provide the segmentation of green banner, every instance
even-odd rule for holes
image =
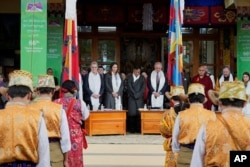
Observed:
[[[250,72],[250,66],[249,68],[250,62],[250,21],[248,20],[237,21],[237,79],[238,77],[241,81],[242,75],[245,71]]]
[[[37,82],[37,78],[38,74],[46,74],[47,42],[47,0],[22,0],[21,3],[21,69],[29,71],[33,74],[34,80],[34,86]]]
[[[65,18],[60,15],[53,15],[49,16],[48,20],[47,45],[47,68],[52,68],[54,73],[54,76],[58,78],[58,81],[60,85],[61,72],[62,70],[62,55],[63,37],[63,33],[64,19]]]

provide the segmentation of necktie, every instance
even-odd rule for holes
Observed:
[[[159,72],[157,72],[156,78],[156,82],[158,85],[160,80],[159,76]]]

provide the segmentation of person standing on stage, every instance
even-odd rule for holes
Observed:
[[[122,109],[122,100],[124,84],[120,74],[119,75],[118,69],[118,65],[116,62],[112,62],[110,66],[110,70],[109,72],[105,74],[104,81],[105,88],[104,101],[104,107],[110,109],[114,109],[118,110]]]
[[[95,62],[92,62],[90,66],[91,70],[84,78],[83,90],[84,92],[84,100],[86,103],[86,104],[90,106],[90,110],[96,110],[100,109],[100,106],[103,98],[104,90],[104,82],[103,78],[98,72],[98,63],[94,61]]]
[[[156,62],[154,66],[154,70],[151,73],[148,79],[149,97],[148,95],[149,103],[151,106],[151,108],[163,108],[164,104],[164,95],[167,90],[167,80],[164,73],[163,74],[162,67],[162,63],[160,62]]]
[[[139,111],[138,110],[138,109],[143,107],[144,105],[144,96],[143,98],[145,87],[145,83],[144,78],[141,74],[140,76],[141,69],[138,67],[134,67],[132,75],[129,75],[127,79],[127,84],[128,84],[127,88],[128,94],[128,114],[127,112],[128,118],[127,116],[128,122],[128,131],[132,133],[138,132],[139,134],[141,129],[140,127],[140,124],[141,120]]]
[[[207,75],[206,74],[206,70],[204,66],[202,66],[204,65],[200,66],[198,70],[198,74],[197,75],[193,77],[191,82],[194,83],[199,83],[203,85],[205,90],[206,103],[205,101],[204,105],[204,109],[205,108],[209,110],[213,109],[212,108],[212,103],[209,97],[208,96],[208,91],[211,89],[213,89],[213,84],[211,78]]]

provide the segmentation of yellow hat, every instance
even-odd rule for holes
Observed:
[[[15,85],[18,86],[26,86],[30,88],[33,93],[33,82],[32,80],[33,78],[31,73],[27,71],[21,70],[14,70],[10,75],[10,80],[8,86],[8,87],[15,86]]]
[[[38,83],[37,88],[46,87],[51,88],[55,88],[55,86],[54,77],[51,75],[38,75]]]
[[[219,97],[218,99],[219,95],[219,92],[211,89],[209,90],[208,91],[208,96],[212,103],[216,105],[218,105],[219,101]]]
[[[193,93],[198,94],[199,93],[205,96],[205,92],[204,87],[202,84],[197,83],[193,83],[189,85],[188,90],[188,95]]]
[[[245,101],[247,101],[247,97],[245,87],[243,83],[244,82],[239,81],[229,82],[230,81],[226,81],[222,83],[219,93],[219,97],[217,98],[222,99],[237,99]]]
[[[178,96],[179,96],[182,101],[187,101],[188,97],[186,96],[185,91],[183,86],[171,86],[171,92],[167,92],[165,93],[166,97],[170,100],[173,98],[171,97]]]
[[[182,94],[185,94],[184,87],[182,86],[171,86],[171,92],[170,92],[172,96],[178,96]]]

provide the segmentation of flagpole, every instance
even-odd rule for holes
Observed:
[[[73,20],[69,19],[67,21],[67,28],[68,44],[68,50],[69,66],[69,79],[72,80],[72,21]]]
[[[178,0],[174,0],[175,17],[175,26],[176,34],[175,32],[176,38],[175,36],[176,42],[175,48],[176,52],[174,53],[176,53],[175,58],[176,58],[175,63],[176,67],[175,74],[174,74],[176,77],[176,86],[179,86],[180,85],[179,76],[178,78],[179,74],[179,45],[178,41],[179,37],[179,33],[178,29],[179,31],[178,18]]]

